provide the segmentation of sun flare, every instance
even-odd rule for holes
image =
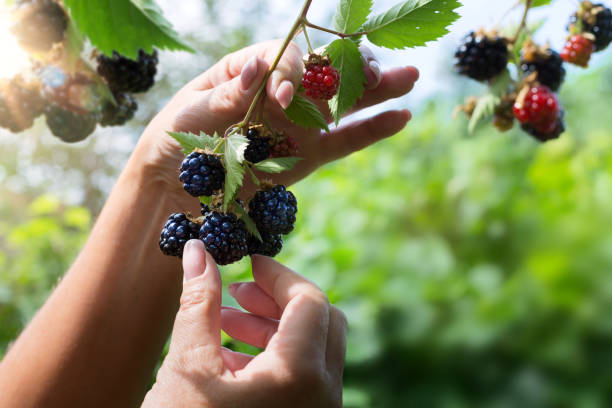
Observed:
[[[11,21],[9,12],[5,9],[0,9],[0,50],[2,50],[3,57],[0,63],[0,78],[10,78],[19,73],[27,69],[30,63],[27,53],[20,48],[15,37],[10,31]]]

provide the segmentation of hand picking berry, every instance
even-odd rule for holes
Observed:
[[[337,70],[331,64],[329,57],[322,57],[312,53],[305,65],[306,69],[302,79],[302,84],[305,89],[306,95],[314,99],[323,100],[328,100],[334,97],[338,91],[340,83],[340,76]]]
[[[181,165],[179,179],[183,184],[184,189],[190,194],[195,197],[204,196],[211,196],[213,192],[222,188],[225,180],[225,173],[223,165],[217,156],[197,152],[193,152],[186,157]]]

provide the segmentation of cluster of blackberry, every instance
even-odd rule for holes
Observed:
[[[160,248],[164,254],[181,257],[185,243],[190,239],[200,239],[218,264],[224,265],[233,263],[248,255],[257,254],[274,257],[281,251],[283,244],[282,236],[292,232],[296,220],[297,202],[295,196],[282,185],[273,185],[265,182],[249,201],[246,209],[241,200],[236,200],[236,204],[254,223],[262,239],[248,232],[245,221],[232,212],[222,212],[219,198],[225,185],[225,168],[219,154],[197,149],[185,158],[181,165],[179,178],[185,191],[195,197],[211,197],[211,205],[201,205],[201,217],[193,217],[188,214],[180,213],[172,214],[163,228],[159,242]],[[260,126],[249,128],[247,135],[249,142],[245,154],[245,160],[249,166],[267,159],[270,155],[274,138],[264,136]]]
[[[97,89],[100,83],[94,72],[87,69],[85,61],[80,61],[79,71],[68,74],[62,69],[63,44],[70,18],[62,4],[56,0],[16,0],[13,12],[14,23],[11,29],[22,48],[30,53],[34,62],[32,75],[18,75],[11,80],[0,82],[0,126],[16,133],[23,131],[32,126],[35,118],[44,114],[48,127],[54,135],[66,142],[76,142],[84,139],[93,132],[98,124],[102,126],[120,126],[132,119],[139,106],[131,94],[147,91],[154,83],[158,58],[155,49],[151,55],[139,50],[138,60],[131,60],[114,52],[111,58],[100,54],[97,58],[97,72],[112,93],[113,98],[103,98]],[[50,65],[50,61],[58,60],[56,65]]]
[[[493,81],[506,71],[509,62],[514,62],[520,70],[520,77],[518,81],[510,81],[507,92],[499,98],[494,110],[493,123],[501,131],[512,129],[514,120],[518,121],[524,131],[540,141],[545,141],[558,138],[565,130],[564,111],[556,94],[564,81],[566,73],[563,62],[567,62],[586,67],[592,53],[606,48],[612,40],[612,11],[601,4],[594,4],[589,1],[582,1],[578,11],[572,16],[569,26],[570,36],[562,52],[558,53],[548,46],[539,46],[530,39],[524,42],[520,54],[520,61],[514,60],[512,47],[516,46],[515,39],[504,38],[496,32],[486,32],[482,30],[468,34],[455,54],[455,68],[458,73],[479,81]],[[471,103],[460,108],[471,116],[477,103],[471,99]]]

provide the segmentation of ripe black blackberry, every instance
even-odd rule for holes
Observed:
[[[86,112],[80,113],[65,109],[56,105],[50,105],[45,110],[45,114],[46,122],[48,127],[54,135],[65,142],[72,143],[81,141],[94,132],[99,118],[99,114],[92,112]]]
[[[603,4],[595,4],[589,1],[583,1],[580,6],[578,11],[571,17],[569,28],[572,34],[587,33],[593,34],[595,38],[595,51],[600,51],[606,48],[612,41],[612,11]]]
[[[55,43],[63,42],[69,20],[67,14],[64,9],[57,1],[49,0],[20,0],[16,2],[16,8],[13,15],[15,23],[12,25],[11,30],[16,37],[20,45],[27,50],[37,52],[45,52],[50,50]]]
[[[20,132],[29,128],[33,125],[34,120],[43,113],[45,106],[45,102],[40,93],[40,88],[37,84],[29,82],[19,75],[11,80],[0,80],[0,127],[6,128],[15,133]]]
[[[165,255],[182,257],[185,243],[191,239],[197,239],[199,233],[200,225],[188,219],[188,217],[183,213],[175,213],[170,216],[161,233],[159,244],[160,249]]]
[[[260,232],[266,232],[272,234],[288,234],[293,230],[297,211],[297,201],[294,195],[282,185],[277,185],[270,189],[257,191],[254,197],[249,203],[249,215],[255,222]]]
[[[479,81],[491,79],[500,74],[506,68],[508,61],[508,48],[506,39],[498,36],[487,35],[480,31],[478,32],[472,32],[465,37],[462,44],[455,53],[455,67],[458,73]]]
[[[212,195],[214,191],[221,189],[224,185],[225,171],[220,159],[215,155],[193,152],[184,159],[181,165],[179,179],[183,184],[184,189],[190,194],[195,197]]]
[[[113,51],[113,56],[99,55],[97,59],[98,63],[97,71],[99,75],[105,78],[110,88],[114,92],[127,92],[132,93],[145,92],[153,86],[157,71],[158,57],[156,49],[152,54],[148,54],[139,49],[138,60],[132,60]]]
[[[224,265],[233,263],[239,260],[248,254],[247,236],[248,234],[244,222],[231,213],[222,213],[213,211],[207,214],[204,219],[203,224],[199,232],[199,237],[205,245],[207,250],[219,265]]]
[[[270,149],[269,138],[254,138],[249,140],[249,143],[245,151],[244,156],[246,160],[252,163],[257,163],[267,159],[270,157]]]
[[[109,101],[105,103],[102,109],[102,117],[99,123],[103,126],[120,126],[131,120],[138,108],[138,105],[134,98],[129,94],[123,93],[116,93],[114,96],[117,103],[116,105]]]
[[[200,203],[200,209],[202,216],[206,216],[210,211],[210,207],[207,205],[203,203]]]
[[[252,235],[249,234],[248,239],[248,244],[249,254],[252,255],[256,254],[265,256],[272,257],[276,256],[281,251],[283,246],[283,242],[282,235],[276,234],[262,233],[261,236],[264,241],[261,241]]]
[[[547,86],[553,91],[558,91],[565,78],[566,72],[563,66],[563,61],[560,55],[549,47],[539,47],[531,42],[525,44],[522,54],[521,68],[524,73],[528,75],[535,72],[537,76],[536,80],[540,83]]]

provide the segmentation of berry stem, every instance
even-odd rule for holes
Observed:
[[[525,3],[525,9],[520,23],[516,33],[510,41],[511,45],[512,44],[516,43],[517,40],[522,31],[526,28],[526,25],[528,14],[533,2],[533,0],[526,0]]]
[[[352,33],[343,33],[330,29],[310,23],[309,21],[304,18],[304,24],[309,27],[314,29],[332,34],[333,34],[340,37],[341,38],[345,38],[356,37],[366,35],[370,32],[364,31]]]
[[[244,128],[248,126],[256,106],[263,95],[268,81],[271,75],[278,65],[280,61],[296,32],[306,20],[306,15],[313,0],[305,0],[304,4],[298,17],[295,21],[284,41],[273,63],[264,77],[244,119],[239,125],[239,127]]]
[[[253,182],[257,187],[261,187],[261,183],[259,179],[256,176],[249,165],[245,163],[245,167],[251,178]]]
[[[302,22],[302,30],[304,34],[305,39],[307,43],[308,49],[308,53],[310,54],[314,54],[314,52],[308,35],[306,26],[304,22]]]

